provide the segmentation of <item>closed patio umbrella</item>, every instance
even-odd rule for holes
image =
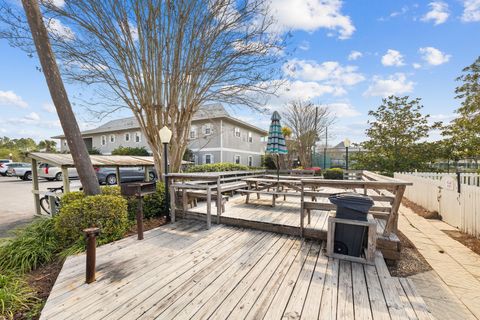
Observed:
[[[281,118],[278,112],[276,110],[271,117],[272,122],[269,129],[268,140],[266,151],[266,153],[275,154],[277,155],[277,180],[279,180],[279,154],[286,154],[288,153],[284,136],[283,135],[280,122]]]

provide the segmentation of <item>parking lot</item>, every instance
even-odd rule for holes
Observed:
[[[24,181],[14,177],[6,177],[0,176],[0,238],[8,237],[10,231],[18,227],[31,221],[35,218],[35,213],[32,190],[32,181]],[[52,182],[41,179],[39,185],[41,191],[47,191],[47,187],[58,187],[62,185],[62,182],[52,181]],[[73,180],[71,183],[71,190],[78,190],[80,184],[79,180]]]

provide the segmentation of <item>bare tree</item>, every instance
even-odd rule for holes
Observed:
[[[326,127],[330,125],[334,121],[334,117],[330,113],[328,107],[317,105],[309,101],[296,100],[289,102],[286,106],[286,111],[283,112],[282,117],[285,125],[291,129],[292,133],[292,146],[296,151],[300,159],[302,166],[307,167],[311,167],[311,152],[319,138],[325,131]]]
[[[85,144],[83,140],[71,106],[51,48],[47,30],[44,23],[37,0],[22,0],[22,2],[36,48],[53,102],[57,111],[62,127],[83,187],[86,194],[94,195],[100,193],[98,181]]]
[[[55,36],[55,49],[69,78],[87,84],[98,84],[103,97],[115,97],[114,106],[126,105],[132,110],[153,153],[158,173],[162,170],[162,150],[158,132],[165,124],[174,131],[170,147],[170,166],[173,171],[179,170],[182,157],[187,145],[192,116],[201,105],[212,101],[246,105],[253,108],[260,109],[258,96],[273,93],[277,82],[271,80],[277,78],[277,65],[283,45],[283,39],[268,32],[272,21],[267,14],[266,0],[125,0],[121,1],[75,0],[67,1],[61,6],[56,6],[54,0],[43,0],[45,13],[50,19],[52,32]],[[28,45],[28,38],[23,33],[21,17],[10,7],[0,9],[1,19],[11,27],[2,32],[14,45]],[[60,22],[63,28],[59,32]]]

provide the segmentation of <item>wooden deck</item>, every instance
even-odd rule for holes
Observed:
[[[266,231],[276,232],[291,235],[300,235],[300,199],[297,197],[287,197],[285,201],[282,196],[277,199],[275,208],[270,206],[272,202],[271,196],[260,195],[260,199],[257,199],[256,195],[252,195],[248,204],[245,203],[245,196],[236,195],[228,200],[225,205],[225,212],[221,214],[220,223],[227,225],[245,227]],[[385,220],[381,219],[377,219],[377,246],[387,259],[398,259],[398,255],[400,251],[400,239],[393,233],[388,237],[383,236],[383,232],[385,227]],[[311,223],[305,226],[305,237],[312,239],[327,240],[327,223],[329,211],[311,210]],[[207,210],[205,202],[200,202],[197,207],[190,208],[184,217],[205,221],[205,217]],[[217,223],[216,210],[212,210],[212,222]]]
[[[431,315],[410,281],[391,277],[380,254],[378,254],[375,267],[327,258],[324,254],[324,242],[312,240],[304,241],[298,237],[216,224],[209,230],[205,230],[205,224],[190,220],[182,220],[145,233],[145,239],[139,242],[134,236],[97,248],[97,281],[89,285],[85,284],[85,255],[77,255],[67,259],[41,315],[41,319],[227,319],[405,319],[431,319]]]

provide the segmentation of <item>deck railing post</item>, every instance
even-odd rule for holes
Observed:
[[[85,234],[87,242],[86,261],[86,283],[89,284],[95,281],[96,265],[96,237],[100,232],[99,228],[89,228],[83,230]]]
[[[221,190],[221,182],[220,175],[217,179],[216,183],[217,189],[217,223],[220,224],[220,217],[222,213],[222,204],[223,202]]]
[[[143,240],[144,238],[143,231],[144,233],[143,218],[143,198],[142,196],[138,196],[137,199],[138,200],[137,205],[138,205],[136,214],[137,230],[137,236],[138,240]]]
[[[211,187],[209,186],[207,186],[207,229],[210,229],[211,225]]]

